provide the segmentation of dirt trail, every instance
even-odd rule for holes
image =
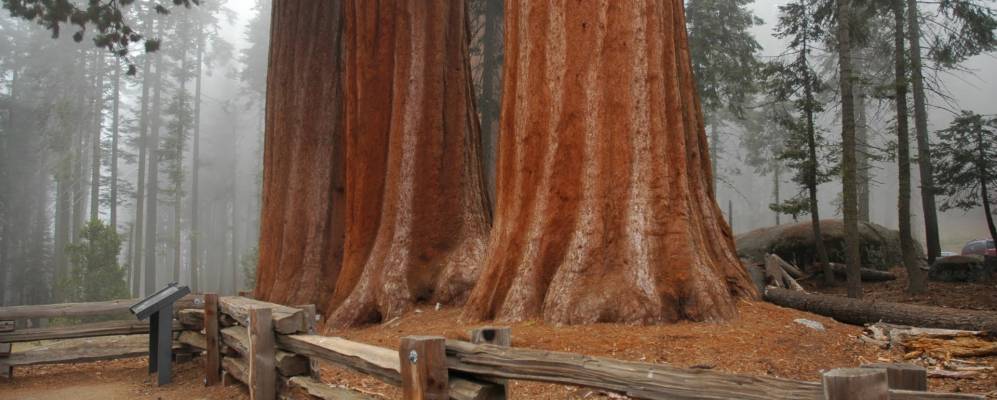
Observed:
[[[147,358],[139,358],[98,362],[75,365],[66,364],[44,365],[16,368],[14,380],[0,379],[0,400],[130,400],[134,399],[185,400],[248,399],[248,394],[240,387],[224,387],[218,386],[207,388],[203,386],[203,369],[200,359],[185,363],[174,364],[173,384],[158,388],[146,372]]]

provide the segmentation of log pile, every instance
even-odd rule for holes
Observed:
[[[884,348],[896,348],[904,352],[904,359],[928,367],[928,377],[961,378],[973,377],[980,373],[991,372],[994,368],[983,363],[965,359],[997,355],[997,338],[987,332],[963,330],[923,328],[883,323],[876,323],[866,327],[862,340]]]

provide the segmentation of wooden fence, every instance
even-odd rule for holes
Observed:
[[[640,399],[983,399],[978,395],[926,392],[926,371],[921,367],[899,364],[873,364],[862,368],[838,369],[825,373],[821,384],[770,377],[739,375],[567,353],[510,347],[512,336],[508,327],[484,327],[470,331],[471,342],[450,340],[437,336],[411,336],[403,338],[397,350],[315,334],[315,306],[288,307],[237,296],[225,297],[209,294],[185,297],[176,304],[174,327],[178,357],[191,352],[204,352],[205,384],[247,384],[252,400],[291,399],[364,399],[365,394],[320,383],[317,374],[319,361],[367,375],[396,386],[400,386],[405,399],[506,399],[506,380],[511,379],[587,387]],[[72,318],[125,312],[136,300],[0,308],[0,343],[148,333],[148,324],[132,320],[89,323],[60,327],[16,329],[18,319],[66,317]],[[0,355],[0,373],[20,365],[75,362],[147,355],[146,346],[122,346],[112,343],[102,347],[91,344]]]
[[[0,376],[11,378],[15,367],[55,363],[74,363],[144,356],[148,354],[148,345],[139,340],[113,340],[90,343],[81,343],[70,346],[43,346],[23,352],[11,352],[11,343],[124,335],[143,335],[149,332],[149,322],[136,321],[128,312],[128,308],[140,299],[124,299],[100,302],[52,304],[48,305],[16,306],[0,308]],[[76,319],[97,316],[120,316],[126,319],[56,326],[17,328],[25,326],[28,320],[59,318]],[[176,311],[204,308],[202,296],[187,295],[175,304]],[[175,348],[178,359],[188,358],[193,351],[191,347],[176,343]],[[174,320],[173,330],[180,333],[183,329],[178,320]]]
[[[204,310],[183,310],[179,316],[183,326],[194,328],[181,333],[179,341],[205,349],[206,383],[238,381],[248,385],[252,400],[291,399],[341,399],[366,398],[364,394],[323,384],[317,380],[315,364],[317,360],[373,377],[392,385],[400,386],[405,399],[506,399],[506,379],[523,380],[586,387],[641,399],[983,399],[978,395],[928,392],[925,368],[905,364],[873,364],[860,368],[836,369],[825,373],[821,383],[805,382],[771,377],[739,375],[700,369],[684,369],[665,365],[626,361],[568,353],[511,347],[511,333],[508,327],[488,327],[471,330],[471,342],[450,340],[437,336],[411,336],[402,338],[399,349],[389,349],[339,338],[314,335],[314,306],[294,308],[238,297],[222,297],[206,294]]]

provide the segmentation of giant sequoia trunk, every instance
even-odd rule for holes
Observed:
[[[256,296],[276,303],[326,305],[339,270],[343,250],[344,186],[340,40],[342,29],[342,3],[338,1],[276,1],[273,5],[270,58],[268,75],[263,189]]]
[[[708,149],[700,106],[694,87],[681,0],[635,1],[569,5],[551,1],[510,0],[506,4],[506,44],[495,222],[484,270],[464,312],[468,318],[509,320],[540,318],[552,323],[581,323],[604,322],[649,323],[682,320],[719,320],[735,315],[737,298],[756,296],[748,275],[736,257],[731,232],[715,202]]]
[[[337,309],[330,317],[331,327],[378,321],[398,315],[419,301],[461,303],[474,283],[486,245],[489,218],[482,178],[480,154],[480,135],[475,112],[468,59],[466,17],[463,1],[387,1],[350,0],[346,8],[345,74],[346,174],[347,207],[344,261],[329,309]]]

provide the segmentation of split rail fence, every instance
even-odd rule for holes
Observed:
[[[0,377],[13,377],[14,367],[58,363],[73,363],[146,356],[148,352],[147,343],[140,340],[120,340],[77,342],[67,346],[57,345],[40,346],[24,352],[12,352],[12,343],[127,335],[148,335],[150,323],[136,320],[127,310],[140,299],[124,299],[100,302],[51,304],[47,305],[16,306],[0,308]],[[189,295],[175,302],[175,318],[184,309],[203,309],[203,300],[201,295]],[[46,321],[54,319],[62,319],[70,321],[84,320],[93,317],[118,318],[113,320],[79,323],[55,326],[31,327],[30,321]],[[196,349],[179,343],[174,343],[174,353],[178,360],[190,358]],[[173,329],[176,335],[183,329],[178,321],[174,318]]]
[[[568,353],[511,347],[512,339],[509,327],[483,327],[470,331],[471,342],[446,339],[439,336],[410,336],[402,338],[399,348],[391,349],[334,337],[315,335],[315,306],[290,307],[237,296],[221,297],[211,293],[201,296],[187,296],[177,304],[174,325],[176,347],[203,353],[206,385],[243,383],[248,386],[251,400],[294,399],[366,399],[367,394],[322,383],[318,376],[318,362],[361,373],[401,388],[404,399],[506,399],[506,380],[521,380],[586,387],[639,399],[983,399],[979,395],[927,392],[926,371],[921,367],[903,364],[878,364],[826,372],[821,383],[799,381],[770,377],[729,374],[710,370],[678,368],[666,365],[626,361]],[[0,332],[0,342],[146,333],[149,326],[138,322],[124,322],[83,324],[62,328],[33,328]],[[0,308],[0,321],[8,321],[21,318],[72,317],[122,312],[135,301],[112,302]],[[50,349],[50,362],[75,362],[123,356],[92,357],[93,349]],[[0,366],[10,365],[16,354],[0,359]],[[0,331],[14,325],[0,322]],[[144,347],[134,355],[146,355]]]

